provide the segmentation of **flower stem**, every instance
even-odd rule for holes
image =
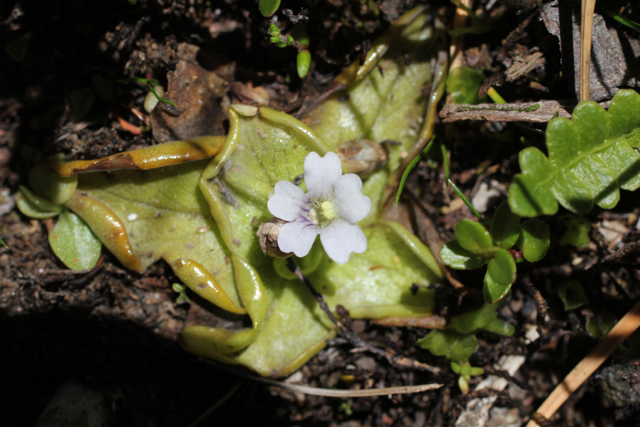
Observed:
[[[318,302],[323,310],[337,327],[341,335],[359,351],[367,351],[381,358],[386,360],[395,366],[404,369],[412,369],[429,372],[436,376],[441,374],[440,368],[432,366],[426,364],[397,354],[391,349],[384,350],[367,343],[345,327],[336,317],[331,311],[322,296],[302,273],[300,269],[291,258],[287,258],[287,266],[307,287]]]
[[[335,316],[329,308],[323,298],[321,293],[318,292],[312,284],[302,273],[300,269],[291,258],[287,258],[287,264],[288,268],[297,276],[299,280],[305,284],[311,293],[317,301],[323,311],[327,314],[330,319],[337,327],[342,336],[348,336],[348,332],[345,327]]]

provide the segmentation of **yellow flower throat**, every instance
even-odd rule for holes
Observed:
[[[328,226],[337,216],[338,214],[336,206],[334,202],[329,200],[321,201],[312,199],[310,202],[310,210],[308,216],[309,220],[315,225],[321,228]]]

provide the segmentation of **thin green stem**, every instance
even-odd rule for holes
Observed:
[[[633,21],[627,19],[605,7],[600,4],[597,4],[597,9],[601,12],[618,22],[630,28],[640,32],[640,24]]]
[[[475,209],[471,203],[457,187],[448,177],[447,180],[448,184],[452,186],[452,187],[456,193],[463,201],[471,211],[478,219],[479,221],[483,221],[484,220],[480,213]]]
[[[428,154],[435,140],[435,134],[429,143],[419,155],[415,157],[407,167],[404,172],[401,179],[398,189],[395,202],[395,206],[397,207],[400,198],[406,179],[413,168],[418,162]]]
[[[176,106],[175,102],[172,101],[168,99],[162,97],[158,95],[154,88],[154,86],[149,79],[147,82],[147,86],[150,91],[158,100],[158,101],[166,103],[171,105],[175,107]]]

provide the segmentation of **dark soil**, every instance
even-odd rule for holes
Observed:
[[[435,357],[415,344],[427,329],[386,327],[355,321],[350,329],[367,343],[440,368],[446,373],[437,376],[415,369],[402,369],[368,352],[353,352],[349,342],[339,337],[295,375],[300,383],[325,388],[372,388],[383,380],[386,386],[443,382],[444,388],[431,392],[380,398],[340,399],[301,395],[253,382],[182,351],[176,342],[188,309],[178,304],[170,285],[176,280],[167,264],[157,263],[141,275],[126,270],[107,252],[97,267],[89,272],[69,272],[50,250],[46,236],[54,221],[31,220],[14,209],[17,186],[26,184],[28,168],[50,154],[61,153],[73,159],[90,159],[158,143],[150,131],[135,135],[123,129],[117,118],[145,127],[130,109],[140,107],[147,90],[136,84],[113,83],[118,79],[145,77],[166,82],[182,42],[200,47],[202,61],[231,81],[266,86],[280,108],[297,112],[301,95],[309,104],[345,66],[357,60],[370,43],[417,0],[326,0],[284,1],[282,7],[306,14],[315,67],[304,84],[295,74],[295,50],[276,48],[267,44],[268,20],[260,15],[256,1],[140,0],[133,6],[128,1],[26,0],[0,3],[0,173],[0,236],[8,246],[0,249],[0,334],[2,338],[0,418],[3,426],[33,426],[59,388],[70,380],[101,393],[112,426],[188,426],[234,388],[234,394],[198,425],[249,425],[438,426],[452,426],[472,394],[463,397],[445,359]],[[480,346],[471,359],[472,366],[489,367],[507,353],[526,355],[526,362],[511,382],[516,385],[499,394],[496,407],[513,408],[524,423],[562,378],[597,342],[585,329],[590,318],[600,322],[605,309],[619,320],[640,296],[638,260],[634,253],[594,270],[587,269],[640,235],[635,229],[640,210],[633,194],[626,192],[614,211],[593,210],[587,217],[593,222],[592,243],[582,250],[553,244],[548,256],[540,263],[523,265],[508,301],[500,309],[500,317],[515,326],[516,334],[511,338],[479,333]],[[562,76],[559,43],[536,17],[509,45],[502,41],[536,9],[504,11],[488,33],[465,38],[466,64],[489,73],[504,71],[503,59],[536,49],[543,53],[547,63],[498,90],[508,101],[575,100],[572,86]],[[452,178],[470,198],[482,184],[494,181],[504,200],[506,186],[519,171],[517,159],[522,134],[539,144],[535,132],[499,123],[459,123],[438,127],[450,150]],[[635,426],[639,415],[638,376],[634,362],[615,354],[562,408],[549,426]],[[456,221],[473,215],[465,208],[443,212],[456,195],[443,184],[442,171],[420,163],[409,178],[408,187],[417,197],[405,200],[415,216],[418,235],[426,239],[428,223],[442,240],[451,240]],[[571,278],[581,280],[591,305],[567,313],[552,287]],[[428,2],[449,25],[455,9],[449,1]],[[620,0],[610,7],[638,21],[639,11],[633,2]],[[622,225],[618,243],[602,236],[603,221]],[[474,5],[488,18],[496,15],[499,6],[483,0]],[[543,337],[524,345],[525,325],[536,325]],[[475,271],[457,275],[462,283],[482,283],[482,273]],[[227,122],[221,114],[211,126],[223,132]],[[436,285],[455,301],[449,282]],[[553,235],[563,232],[559,220],[551,218]],[[613,23],[609,24],[634,37],[639,34]],[[221,87],[221,97],[230,97],[230,87]],[[516,6],[535,2],[504,1]],[[495,140],[500,130],[504,141]]]

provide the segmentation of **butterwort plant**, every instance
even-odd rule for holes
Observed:
[[[273,195],[269,198],[267,206],[270,213],[285,222],[277,235],[277,245],[282,253],[292,253],[299,257],[304,257],[309,253],[318,234],[327,255],[334,261],[343,265],[349,260],[351,253],[364,253],[367,248],[367,239],[357,223],[367,217],[371,210],[372,204],[370,198],[362,194],[362,180],[355,174],[342,174],[342,164],[338,155],[332,151],[321,157],[317,152],[310,152],[304,161],[304,181],[308,192],[288,181],[280,181],[276,183]]]

